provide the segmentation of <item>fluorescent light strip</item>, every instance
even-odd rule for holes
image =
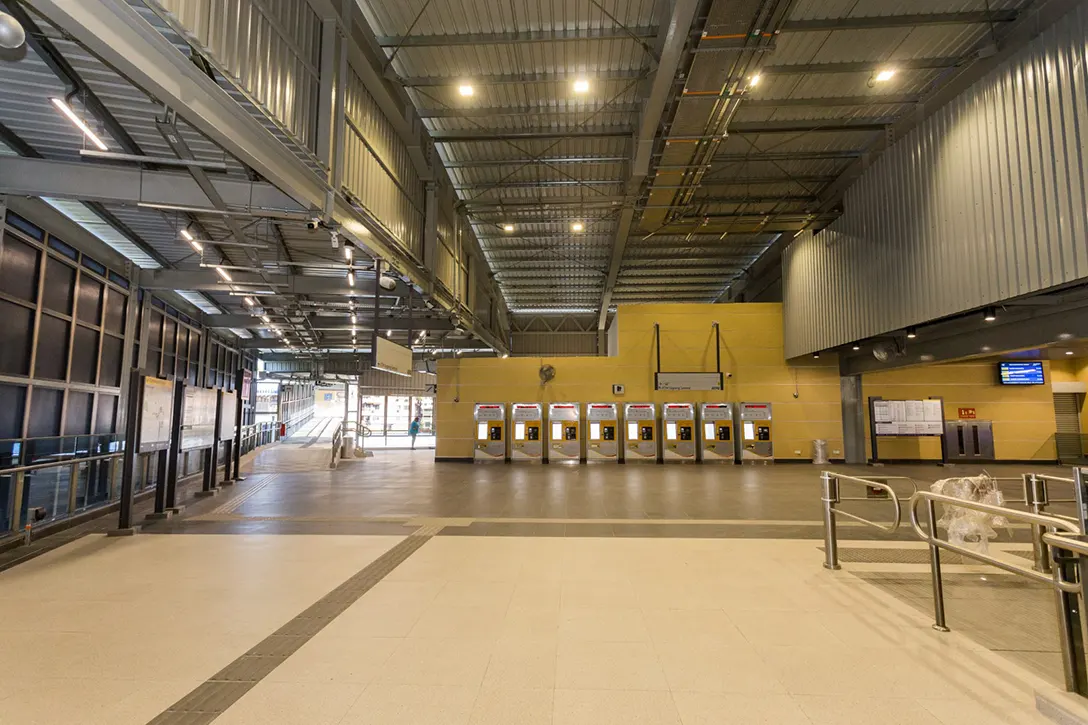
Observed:
[[[83,120],[76,115],[64,100],[55,97],[50,99],[55,107],[59,110],[101,151],[109,151],[108,147],[90,128]]]

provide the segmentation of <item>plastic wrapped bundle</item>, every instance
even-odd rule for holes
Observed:
[[[988,551],[988,542],[997,537],[996,527],[1008,528],[1009,523],[1006,517],[951,505],[945,505],[943,515],[937,523],[939,527],[947,528],[948,541],[957,544],[971,546],[984,553]],[[1004,498],[997,486],[996,480],[987,475],[968,477],[950,478],[937,481],[931,487],[932,492],[943,495],[995,506],[1004,506]]]

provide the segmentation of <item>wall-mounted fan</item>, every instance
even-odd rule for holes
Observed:
[[[554,366],[545,364],[540,367],[539,372],[539,377],[542,385],[545,385],[555,378],[556,372]]]
[[[906,352],[902,342],[898,339],[877,343],[872,350],[874,358],[880,362],[885,363],[893,359],[905,356]]]

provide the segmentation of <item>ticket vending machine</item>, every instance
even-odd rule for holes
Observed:
[[[773,453],[773,437],[771,403],[739,403],[739,417],[741,428],[741,462],[752,461],[772,462],[774,458]]]
[[[538,403],[514,403],[511,410],[512,428],[511,451],[510,456],[511,462],[534,462],[539,463],[543,461],[543,426],[542,405]]]
[[[553,463],[580,463],[582,456],[581,412],[579,403],[550,403],[548,410],[548,426],[549,430],[548,443],[548,462]]]
[[[701,433],[699,438],[700,448],[700,459],[705,463],[731,463],[735,462],[736,453],[735,449],[736,443],[733,427],[733,405],[729,403],[701,403],[700,408]]]
[[[665,403],[662,407],[662,418],[661,422],[662,458],[663,462],[696,462],[696,432],[695,409],[694,405],[690,403]]]
[[[588,430],[586,457],[587,462],[604,461],[619,462],[619,440],[620,432],[618,414],[618,406],[614,403],[587,403],[586,417]]]
[[[625,403],[624,408],[624,458],[625,462],[656,462],[658,458],[658,444],[656,432],[656,409],[654,403]]]
[[[504,403],[477,403],[474,407],[475,435],[474,462],[504,462],[507,454],[506,425],[506,408]]]

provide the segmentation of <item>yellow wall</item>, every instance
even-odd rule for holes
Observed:
[[[772,402],[776,458],[810,459],[812,438],[827,438],[832,456],[841,456],[842,436],[838,362],[832,354],[791,367],[784,362],[781,304],[746,304],[716,305],[676,304],[621,306],[617,313],[619,352],[618,357],[496,358],[449,359],[438,362],[437,457],[466,458],[473,456],[473,403],[478,402],[671,402]],[[722,370],[731,374],[724,392],[654,392],[656,366],[653,324],[661,324],[661,361],[663,371],[713,371],[715,363],[713,325],[714,320],[720,323]],[[542,363],[555,366],[556,378],[542,388],[537,373]],[[612,396],[612,384],[625,384],[626,395]]]
[[[964,362],[906,368],[862,375],[863,396],[904,400],[943,397],[945,420],[956,420],[959,407],[975,407],[978,420],[993,420],[995,455],[1000,460],[1054,460],[1057,456],[1054,440],[1056,425],[1050,385],[1030,386],[1004,386],[997,383],[996,358]],[[885,459],[940,459],[940,441],[935,438],[881,438],[879,455]],[[1061,380],[1070,372],[1064,368],[1056,371],[1044,360],[1046,381]]]

